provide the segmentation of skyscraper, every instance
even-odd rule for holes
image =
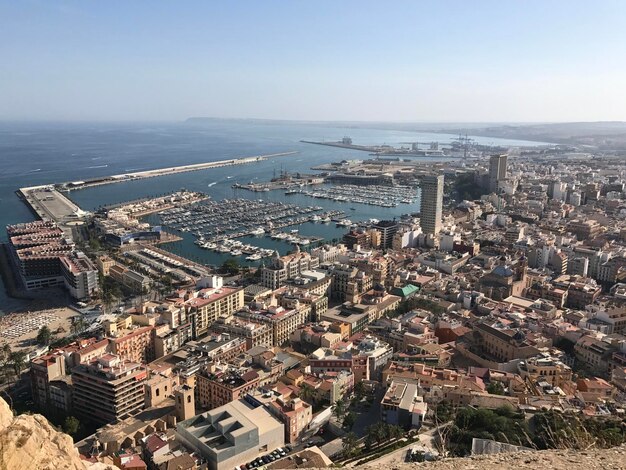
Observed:
[[[506,179],[507,175],[507,167],[508,155],[504,154],[500,155],[492,155],[490,159],[489,174],[489,190],[492,192],[497,192],[499,182]]]
[[[421,187],[421,226],[424,233],[436,236],[441,229],[443,199],[444,175],[429,175],[422,178]]]

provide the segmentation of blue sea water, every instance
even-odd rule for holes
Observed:
[[[19,187],[78,180],[121,173],[234,158],[291,151],[298,151],[295,155],[273,158],[259,163],[206,170],[101,186],[69,193],[69,197],[85,210],[93,210],[100,206],[169,192],[184,188],[206,192],[214,199],[239,197],[285,201],[300,205],[317,205],[344,210],[351,221],[389,218],[418,210],[419,204],[408,205],[402,204],[392,209],[315,199],[300,195],[287,196],[281,191],[258,193],[232,189],[231,184],[266,180],[283,169],[292,172],[310,172],[311,166],[346,159],[365,159],[367,154],[359,151],[300,143],[300,140],[338,140],[347,134],[358,144],[397,144],[407,141],[432,141],[449,142],[453,135],[341,127],[327,127],[312,124],[245,121],[211,120],[201,124],[175,123],[0,123],[0,239],[6,240],[5,225],[34,220],[34,215],[14,194]],[[182,255],[210,264],[220,264],[227,256],[203,250],[193,244],[193,235],[185,232],[183,241],[170,245],[169,249]],[[310,223],[297,227],[302,234],[338,238],[345,232],[345,228]],[[270,239],[256,237],[248,241],[257,245],[286,251],[290,246]],[[0,312],[13,310],[20,303],[6,297],[4,288],[0,285]],[[477,142],[507,145],[529,145],[529,142],[477,137]]]

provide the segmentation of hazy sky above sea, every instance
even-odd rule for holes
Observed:
[[[626,1],[527,0],[393,1],[267,1],[113,1],[0,0],[0,120],[180,120],[195,116],[321,120],[420,121],[545,121],[626,120]]]

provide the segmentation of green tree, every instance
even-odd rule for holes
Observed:
[[[85,331],[85,330],[87,326],[83,317],[81,316],[75,316],[77,317],[73,317],[72,324],[71,322],[70,330],[73,334],[77,335]]]
[[[100,241],[96,238],[91,238],[89,241],[89,247],[94,251],[99,251],[101,250],[101,246]]]
[[[379,422],[366,428],[366,445],[368,448],[373,446],[375,444],[379,445],[383,442],[389,438],[389,425],[383,422]]]
[[[351,432],[347,434],[342,438],[342,450],[345,457],[351,457],[358,454],[358,439],[355,433]]]
[[[490,383],[487,387],[487,391],[489,394],[500,395],[505,395],[505,388],[504,386],[501,382],[495,381]]]
[[[52,333],[48,326],[44,325],[39,330],[36,339],[37,343],[41,345],[49,345],[52,339]]]
[[[360,381],[355,384],[354,389],[354,395],[358,398],[356,399],[360,400],[365,397],[366,393],[365,385],[364,385],[362,381]]]
[[[390,439],[395,439],[393,440],[399,439],[404,436],[404,430],[401,426],[395,425],[389,425],[388,428],[388,435]]]
[[[3,383],[7,378],[11,369],[11,366],[9,361],[11,353],[11,348],[8,343],[4,343],[0,351],[0,366],[3,378]]]
[[[352,429],[356,421],[356,414],[352,411],[345,415],[345,416],[342,423],[344,428],[348,429]]]
[[[221,267],[222,272],[233,275],[238,274],[241,268],[238,261],[234,258],[230,258],[225,261],[224,262]]]
[[[19,379],[21,373],[24,369],[26,365],[26,356],[25,352],[21,351],[11,352],[9,356],[9,362],[13,370],[16,379]]]
[[[74,436],[78,431],[80,424],[79,420],[75,417],[73,416],[69,416],[65,418],[65,419],[62,426],[63,431],[67,434]]]
[[[304,401],[310,404],[314,401],[315,395],[315,390],[307,384],[303,384],[300,388],[300,393],[299,397]]]
[[[346,405],[344,400],[343,399],[339,399],[334,403],[332,407],[332,411],[339,420],[343,417],[346,412]]]

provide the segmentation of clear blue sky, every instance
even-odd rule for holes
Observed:
[[[626,120],[626,1],[523,0],[403,1],[236,1],[107,1],[0,0],[0,120],[180,120],[192,116],[275,118],[284,119],[414,121],[537,121]]]

